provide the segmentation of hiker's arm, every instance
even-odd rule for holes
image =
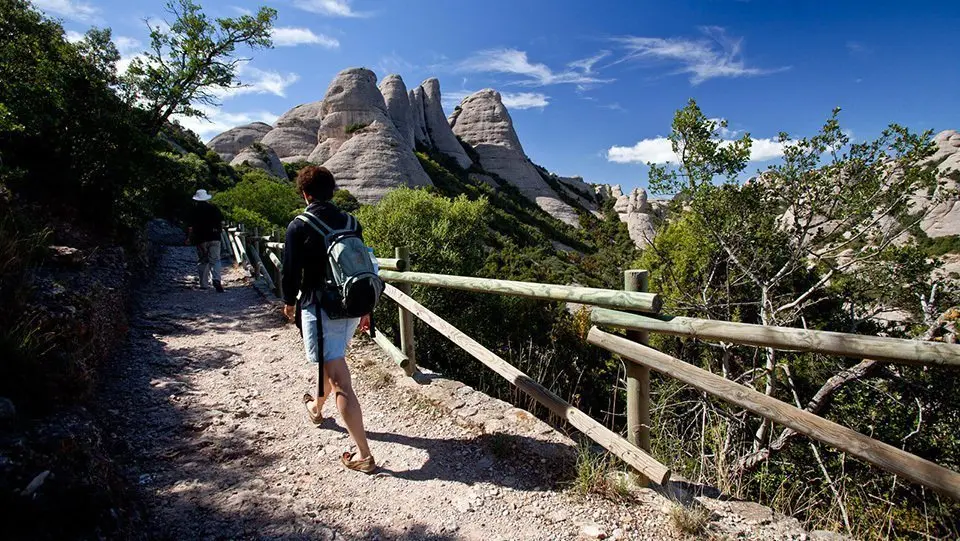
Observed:
[[[283,299],[286,306],[295,306],[300,286],[300,279],[302,272],[302,261],[303,255],[301,252],[302,247],[298,241],[298,228],[295,223],[291,223],[288,227],[286,234],[285,241],[281,284],[283,292]]]

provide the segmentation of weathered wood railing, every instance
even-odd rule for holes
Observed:
[[[411,375],[416,371],[413,317],[418,317],[468,353],[656,483],[665,484],[670,478],[670,469],[650,456],[649,386],[650,369],[662,373],[765,418],[848,453],[896,475],[960,500],[960,474],[951,470],[747,387],[689,364],[646,346],[649,332],[796,351],[807,351],[912,365],[960,367],[960,345],[718,321],[657,315],[662,305],[658,295],[647,292],[647,271],[626,271],[623,291],[412,272],[408,271],[408,250],[398,247],[394,259],[378,258],[381,277],[390,284],[384,293],[399,305],[400,348],[379,332],[375,342]],[[627,414],[628,440],[625,440],[568,403],[411,298],[409,287],[413,284],[561,302],[572,302],[595,306],[590,317],[594,324],[627,330],[627,338],[607,333],[593,326],[586,340],[629,361],[627,372],[628,401]],[[248,235],[241,226],[228,229],[223,238],[239,264],[249,264],[255,276],[260,276],[280,296],[283,245],[278,236]],[[261,251],[270,262],[269,268],[260,257]]]

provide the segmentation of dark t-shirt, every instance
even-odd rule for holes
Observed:
[[[295,305],[298,292],[304,291],[301,301],[302,306],[308,306],[315,301],[315,293],[323,287],[327,271],[326,245],[322,236],[308,225],[297,218],[290,222],[286,234],[284,251],[282,285],[284,301],[287,305]],[[347,222],[347,215],[330,202],[314,202],[307,207],[307,211],[317,217],[332,229],[343,229]],[[362,228],[357,221],[358,233],[362,235]]]
[[[221,239],[221,229],[223,220],[223,216],[220,210],[212,204],[205,201],[195,203],[189,218],[189,225],[192,229],[192,243],[196,245],[204,242],[217,241]]]

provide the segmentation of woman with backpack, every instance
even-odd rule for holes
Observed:
[[[333,393],[337,407],[357,448],[357,453],[344,453],[341,460],[347,468],[367,473],[373,472],[377,467],[368,445],[360,405],[352,386],[350,373],[345,358],[346,346],[359,325],[365,330],[369,327],[369,315],[356,317],[371,312],[382,289],[362,242],[361,227],[354,217],[339,210],[331,201],[336,188],[335,179],[326,168],[309,165],[300,171],[296,180],[297,188],[308,204],[306,211],[291,222],[286,231],[282,283],[285,316],[291,320],[299,320],[308,363],[318,363],[323,389],[319,396],[303,395],[303,402],[311,421],[318,426],[323,421],[322,410],[326,397]]]

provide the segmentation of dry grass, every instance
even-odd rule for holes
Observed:
[[[703,506],[695,504],[688,506],[678,503],[676,503],[670,508],[669,515],[675,527],[681,532],[686,534],[695,535],[703,534],[710,520],[711,512]]]
[[[600,454],[594,452],[586,445],[580,444],[576,462],[576,474],[572,484],[573,491],[582,496],[592,494],[600,496],[613,501],[625,501],[633,498],[630,489],[629,476],[617,470],[614,457],[608,453]]]

